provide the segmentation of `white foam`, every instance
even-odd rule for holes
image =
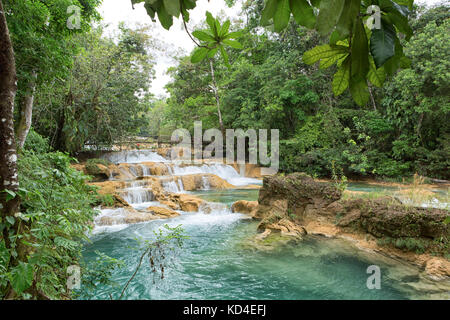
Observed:
[[[116,164],[121,163],[129,163],[152,162],[167,162],[167,160],[158,154],[152,151],[148,150],[132,150],[130,151],[124,151],[107,153],[102,156],[103,159],[106,159]]]

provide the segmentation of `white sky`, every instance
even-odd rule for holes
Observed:
[[[158,23],[153,23],[143,7],[143,3],[136,4],[133,11],[130,0],[104,0],[99,11],[103,18],[103,23],[110,24],[110,28],[116,28],[119,22],[123,21],[132,27],[134,23],[150,24],[153,28],[151,34],[155,39],[165,42],[171,52],[182,49],[187,54],[193,49],[195,45],[185,31],[180,19],[174,19],[174,23],[168,32]],[[207,10],[215,16],[222,11],[228,16],[237,16],[240,11],[240,4],[236,5],[232,8],[228,8],[223,0],[212,0],[209,2],[206,0],[198,0],[196,8],[189,11],[190,15],[190,20],[188,24],[188,28],[191,32],[195,25],[205,20],[205,14]],[[157,57],[157,62],[155,67],[156,73],[156,77],[152,83],[151,91],[157,96],[166,95],[164,87],[170,80],[170,76],[166,75],[166,69],[176,64],[168,55],[162,55]]]
[[[143,3],[136,4],[133,11],[130,0],[104,0],[99,11],[103,18],[103,22],[109,24],[111,28],[116,29],[119,22],[123,21],[132,27],[134,23],[151,24],[153,28],[151,34],[154,38],[165,42],[172,52],[181,49],[188,53],[194,48],[194,44],[184,30],[180,19],[174,19],[174,23],[169,32],[162,28],[159,22],[153,23],[143,7]],[[209,11],[215,16],[222,11],[229,17],[237,16],[240,11],[240,1],[233,8],[228,8],[223,0],[198,0],[196,9],[190,10],[190,20],[187,27],[192,31],[192,27],[205,20],[205,12]],[[158,96],[163,96],[167,95],[164,86],[170,81],[170,77],[165,74],[168,67],[176,65],[175,63],[168,55],[162,55],[157,57],[155,69],[156,71],[156,77],[152,83],[151,91]],[[441,2],[441,0],[416,0],[416,3],[425,3],[429,5]]]

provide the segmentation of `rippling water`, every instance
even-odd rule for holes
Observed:
[[[417,290],[417,285],[420,279],[408,267],[399,265],[393,266],[389,260],[374,257],[357,249],[343,240],[332,240],[319,237],[309,237],[301,243],[270,252],[258,251],[246,245],[248,239],[256,233],[257,223],[250,220],[244,215],[232,213],[228,210],[217,210],[210,214],[196,213],[185,213],[176,218],[168,220],[158,220],[143,224],[131,225],[122,230],[94,235],[92,239],[93,243],[85,247],[84,257],[88,261],[94,259],[94,251],[98,250],[125,262],[126,267],[113,273],[113,279],[123,285],[132,274],[139,258],[139,252],[129,249],[136,244],[134,238],[152,239],[154,230],[167,223],[172,226],[181,224],[189,238],[181,249],[172,255],[163,280],[155,278],[149,271],[148,262],[144,262],[143,266],[127,291],[125,299],[405,299],[423,297],[422,293]],[[204,191],[195,193],[208,201],[221,202],[229,205],[237,199],[255,200],[258,194],[257,190],[230,190],[226,191]],[[366,285],[368,275],[366,271],[370,264],[380,265],[382,273],[382,284],[380,290],[369,290]],[[117,298],[119,290],[101,286],[95,293],[94,299],[108,299],[110,293]]]

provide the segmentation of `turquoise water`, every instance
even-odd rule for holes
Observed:
[[[126,267],[115,272],[112,279],[123,285],[131,277],[139,258],[140,253],[129,248],[136,245],[135,238],[152,239],[154,230],[167,223],[172,226],[181,225],[190,238],[186,240],[183,247],[170,256],[164,279],[156,279],[149,270],[149,262],[145,262],[126,292],[125,299],[404,299],[413,298],[416,293],[395,274],[395,269],[381,261],[376,262],[381,268],[381,289],[369,290],[366,285],[368,275],[366,271],[368,266],[375,263],[366,256],[361,254],[359,250],[340,240],[332,240],[319,237],[309,237],[300,243],[268,252],[252,249],[249,239],[256,234],[257,222],[248,219],[245,215],[232,213],[228,210],[218,210],[210,214],[196,213],[184,213],[179,217],[168,220],[158,220],[143,224],[131,225],[121,231],[99,234],[92,237],[92,244],[86,246],[84,257],[88,262],[95,258],[94,251],[98,250],[125,262]],[[229,190],[193,192],[209,201],[221,202],[229,205],[238,199],[256,200],[258,190]],[[116,298],[119,290],[104,286],[97,289],[93,299],[109,299],[109,294]],[[414,278],[410,281],[417,282]]]

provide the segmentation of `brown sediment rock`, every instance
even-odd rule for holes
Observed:
[[[271,168],[267,168],[261,167],[255,164],[245,163],[244,175],[247,177],[254,178],[262,178],[267,175],[271,175],[275,173],[269,173],[270,169]],[[232,163],[231,165],[236,171],[240,173],[241,171],[241,165],[237,163]]]
[[[234,202],[231,208],[232,212],[236,212],[249,214],[258,207],[258,202],[256,201],[252,201],[240,200],[235,202]]]
[[[179,204],[176,203],[176,202],[168,200],[160,200],[159,202],[164,205],[165,205],[174,210],[179,210],[180,208]]]
[[[186,212],[198,212],[200,207],[204,202],[205,201],[201,199],[194,196],[182,194],[179,194],[178,197],[174,197],[176,198],[180,206],[181,210],[185,211]]]
[[[138,223],[145,222],[158,219],[160,218],[159,216],[155,215],[151,212],[131,212],[124,217],[124,222],[128,224],[133,224]]]
[[[307,234],[306,230],[303,226],[299,225],[288,219],[284,218],[273,222],[270,219],[266,220],[266,219],[261,222],[258,227],[258,230],[265,232],[268,228],[272,232],[280,232],[284,236],[288,236],[301,237]]]
[[[425,264],[425,272],[428,276],[434,280],[442,280],[447,279],[450,275],[450,262],[441,258],[437,258],[436,257],[429,259]]]
[[[162,207],[150,206],[152,207],[147,208],[147,211],[151,212],[156,215],[165,218],[170,218],[172,217],[179,216],[179,213],[171,209],[166,208]]]
[[[207,182],[210,188],[218,190],[236,188],[232,185],[218,176],[213,174],[192,174],[190,175],[184,175],[174,178],[180,178],[182,181],[184,189],[188,191],[199,190],[204,188],[204,179],[207,179]]]
[[[121,181],[106,181],[102,182],[93,182],[88,184],[91,185],[99,187],[98,193],[101,194],[115,194],[117,190],[125,188],[126,184],[125,182]]]
[[[156,149],[156,153],[163,157],[167,159],[170,159],[170,156],[171,148],[167,148],[168,147],[164,148],[158,148]]]

